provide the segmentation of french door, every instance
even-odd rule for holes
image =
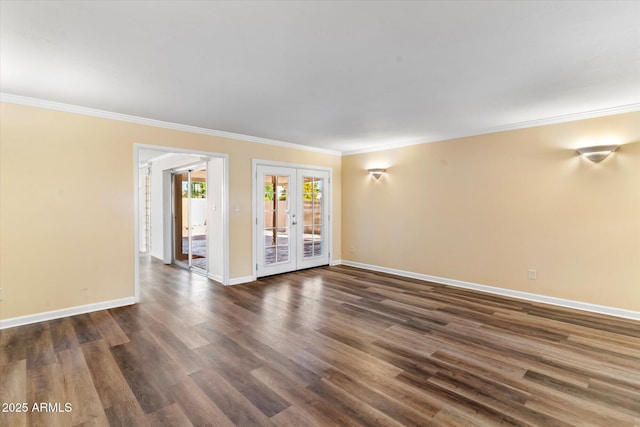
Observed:
[[[257,165],[256,199],[257,213],[256,223],[257,273],[258,277],[329,264],[329,171],[262,165]]]
[[[176,264],[203,274],[207,272],[207,198],[207,176],[205,164],[200,164],[183,171],[173,173],[173,188],[174,200],[173,211],[174,219],[173,223],[174,233],[174,260]]]

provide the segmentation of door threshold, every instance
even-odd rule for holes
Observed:
[[[196,274],[206,277],[208,277],[207,271],[196,267],[191,267],[189,270]]]

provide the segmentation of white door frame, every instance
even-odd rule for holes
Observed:
[[[171,186],[171,201],[172,209],[170,217],[171,225],[171,241],[172,257],[173,263],[201,275],[208,276],[209,270],[208,265],[206,270],[193,266],[192,243],[191,212],[192,208],[191,185],[191,172],[196,171],[205,170],[206,181],[208,181],[208,161],[204,160],[198,160],[200,161],[174,168],[170,170],[172,179]],[[188,221],[189,223],[188,234],[189,250],[187,263],[176,259],[176,245],[183,243],[178,243],[175,238],[176,234],[175,211],[178,207],[176,206],[175,183],[175,175],[187,172],[188,177],[188,196],[189,202],[188,213],[189,217]],[[209,233],[207,229],[207,265],[210,257],[208,245],[209,243]]]
[[[257,183],[257,172],[258,166],[277,167],[323,171],[328,172],[329,176],[329,181],[327,186],[328,222],[328,229],[326,242],[329,262],[331,264],[332,250],[333,222],[332,218],[333,208],[333,168],[327,167],[304,164],[291,163],[257,159],[253,159],[252,162],[252,279],[254,282],[257,278],[257,268],[259,256],[256,241],[258,231],[257,228],[258,209],[257,202],[257,191],[264,191],[258,188]]]
[[[278,274],[295,270],[297,263],[298,229],[297,224],[298,218],[295,217],[297,210],[297,169],[288,167],[268,165],[257,165],[256,167],[258,174],[254,175],[256,180],[261,180],[267,174],[280,177],[288,176],[288,187],[286,193],[286,202],[287,206],[286,217],[288,233],[287,239],[288,249],[288,256],[285,261],[275,262],[269,265],[265,265],[264,248],[265,244],[260,232],[264,230],[264,214],[259,207],[261,200],[264,206],[264,190],[261,184],[256,183],[255,204],[257,206],[254,224],[256,240],[256,276],[262,271],[262,276],[274,274]],[[280,203],[278,200],[277,188],[274,187],[274,202]],[[273,230],[278,240],[278,231],[281,227],[278,227]],[[276,247],[276,255],[279,252]],[[265,274],[266,269],[269,273]]]
[[[140,228],[139,219],[139,151],[143,149],[171,153],[191,154],[194,155],[222,159],[223,163],[223,204],[222,208],[223,216],[223,234],[222,238],[223,256],[223,264],[222,285],[229,285],[229,265],[230,263],[229,256],[229,154],[202,151],[181,148],[134,143],[134,159],[133,163],[134,173],[134,214],[134,300],[137,304],[140,300],[139,259],[139,232]]]

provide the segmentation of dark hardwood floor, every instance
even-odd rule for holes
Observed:
[[[640,424],[640,322],[521,301],[345,267],[326,267],[273,277],[241,286],[223,287],[187,271],[141,259],[142,300],[140,304],[9,329],[0,332],[0,403],[28,403],[27,413],[0,412],[0,426],[118,426],[261,425],[304,426],[495,425],[502,424],[551,426],[560,425],[636,426]],[[45,410],[34,411],[33,404],[49,403]]]

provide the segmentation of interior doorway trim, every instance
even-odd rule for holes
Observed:
[[[329,219],[328,223],[327,246],[329,253],[329,264],[331,264],[333,253],[332,249],[333,225],[333,169],[328,167],[313,165],[283,162],[257,159],[253,159],[252,162],[252,254],[252,273],[251,280],[254,281],[258,278],[258,269],[257,267],[259,258],[257,240],[257,219],[259,215],[257,201],[257,192],[262,190],[257,187],[258,166],[279,167],[298,169],[307,169],[328,172],[329,177],[327,201],[328,205],[328,213]]]
[[[140,202],[138,189],[139,185],[139,168],[140,150],[152,150],[167,153],[189,154],[199,156],[222,159],[223,163],[223,207],[222,205],[223,227],[222,245],[223,251],[223,263],[222,285],[229,285],[229,266],[230,262],[229,257],[229,158],[228,154],[181,148],[134,143],[134,160],[133,164],[134,178],[134,243],[134,300],[137,304],[140,300],[139,257],[139,234],[141,225],[139,222],[139,204]]]
[[[211,255],[209,246],[210,240],[210,226],[207,222],[210,211],[210,205],[205,204],[204,217],[205,227],[205,257],[199,256],[199,258],[204,258],[205,262],[204,268],[194,263],[195,255],[193,247],[195,239],[193,222],[194,206],[195,201],[192,195],[193,188],[192,184],[202,178],[194,178],[193,175],[204,171],[204,183],[209,182],[209,158],[201,158],[201,160],[182,167],[171,169],[172,181],[171,186],[171,203],[172,211],[170,217],[172,232],[172,253],[173,263],[198,274],[209,277],[209,263]],[[183,192],[183,183],[187,183],[187,210],[186,214],[187,228],[187,255],[185,264],[184,253],[185,247],[183,226],[185,218],[184,206],[185,198]],[[184,174],[188,179],[184,182]],[[178,182],[180,182],[180,189],[178,189]]]

